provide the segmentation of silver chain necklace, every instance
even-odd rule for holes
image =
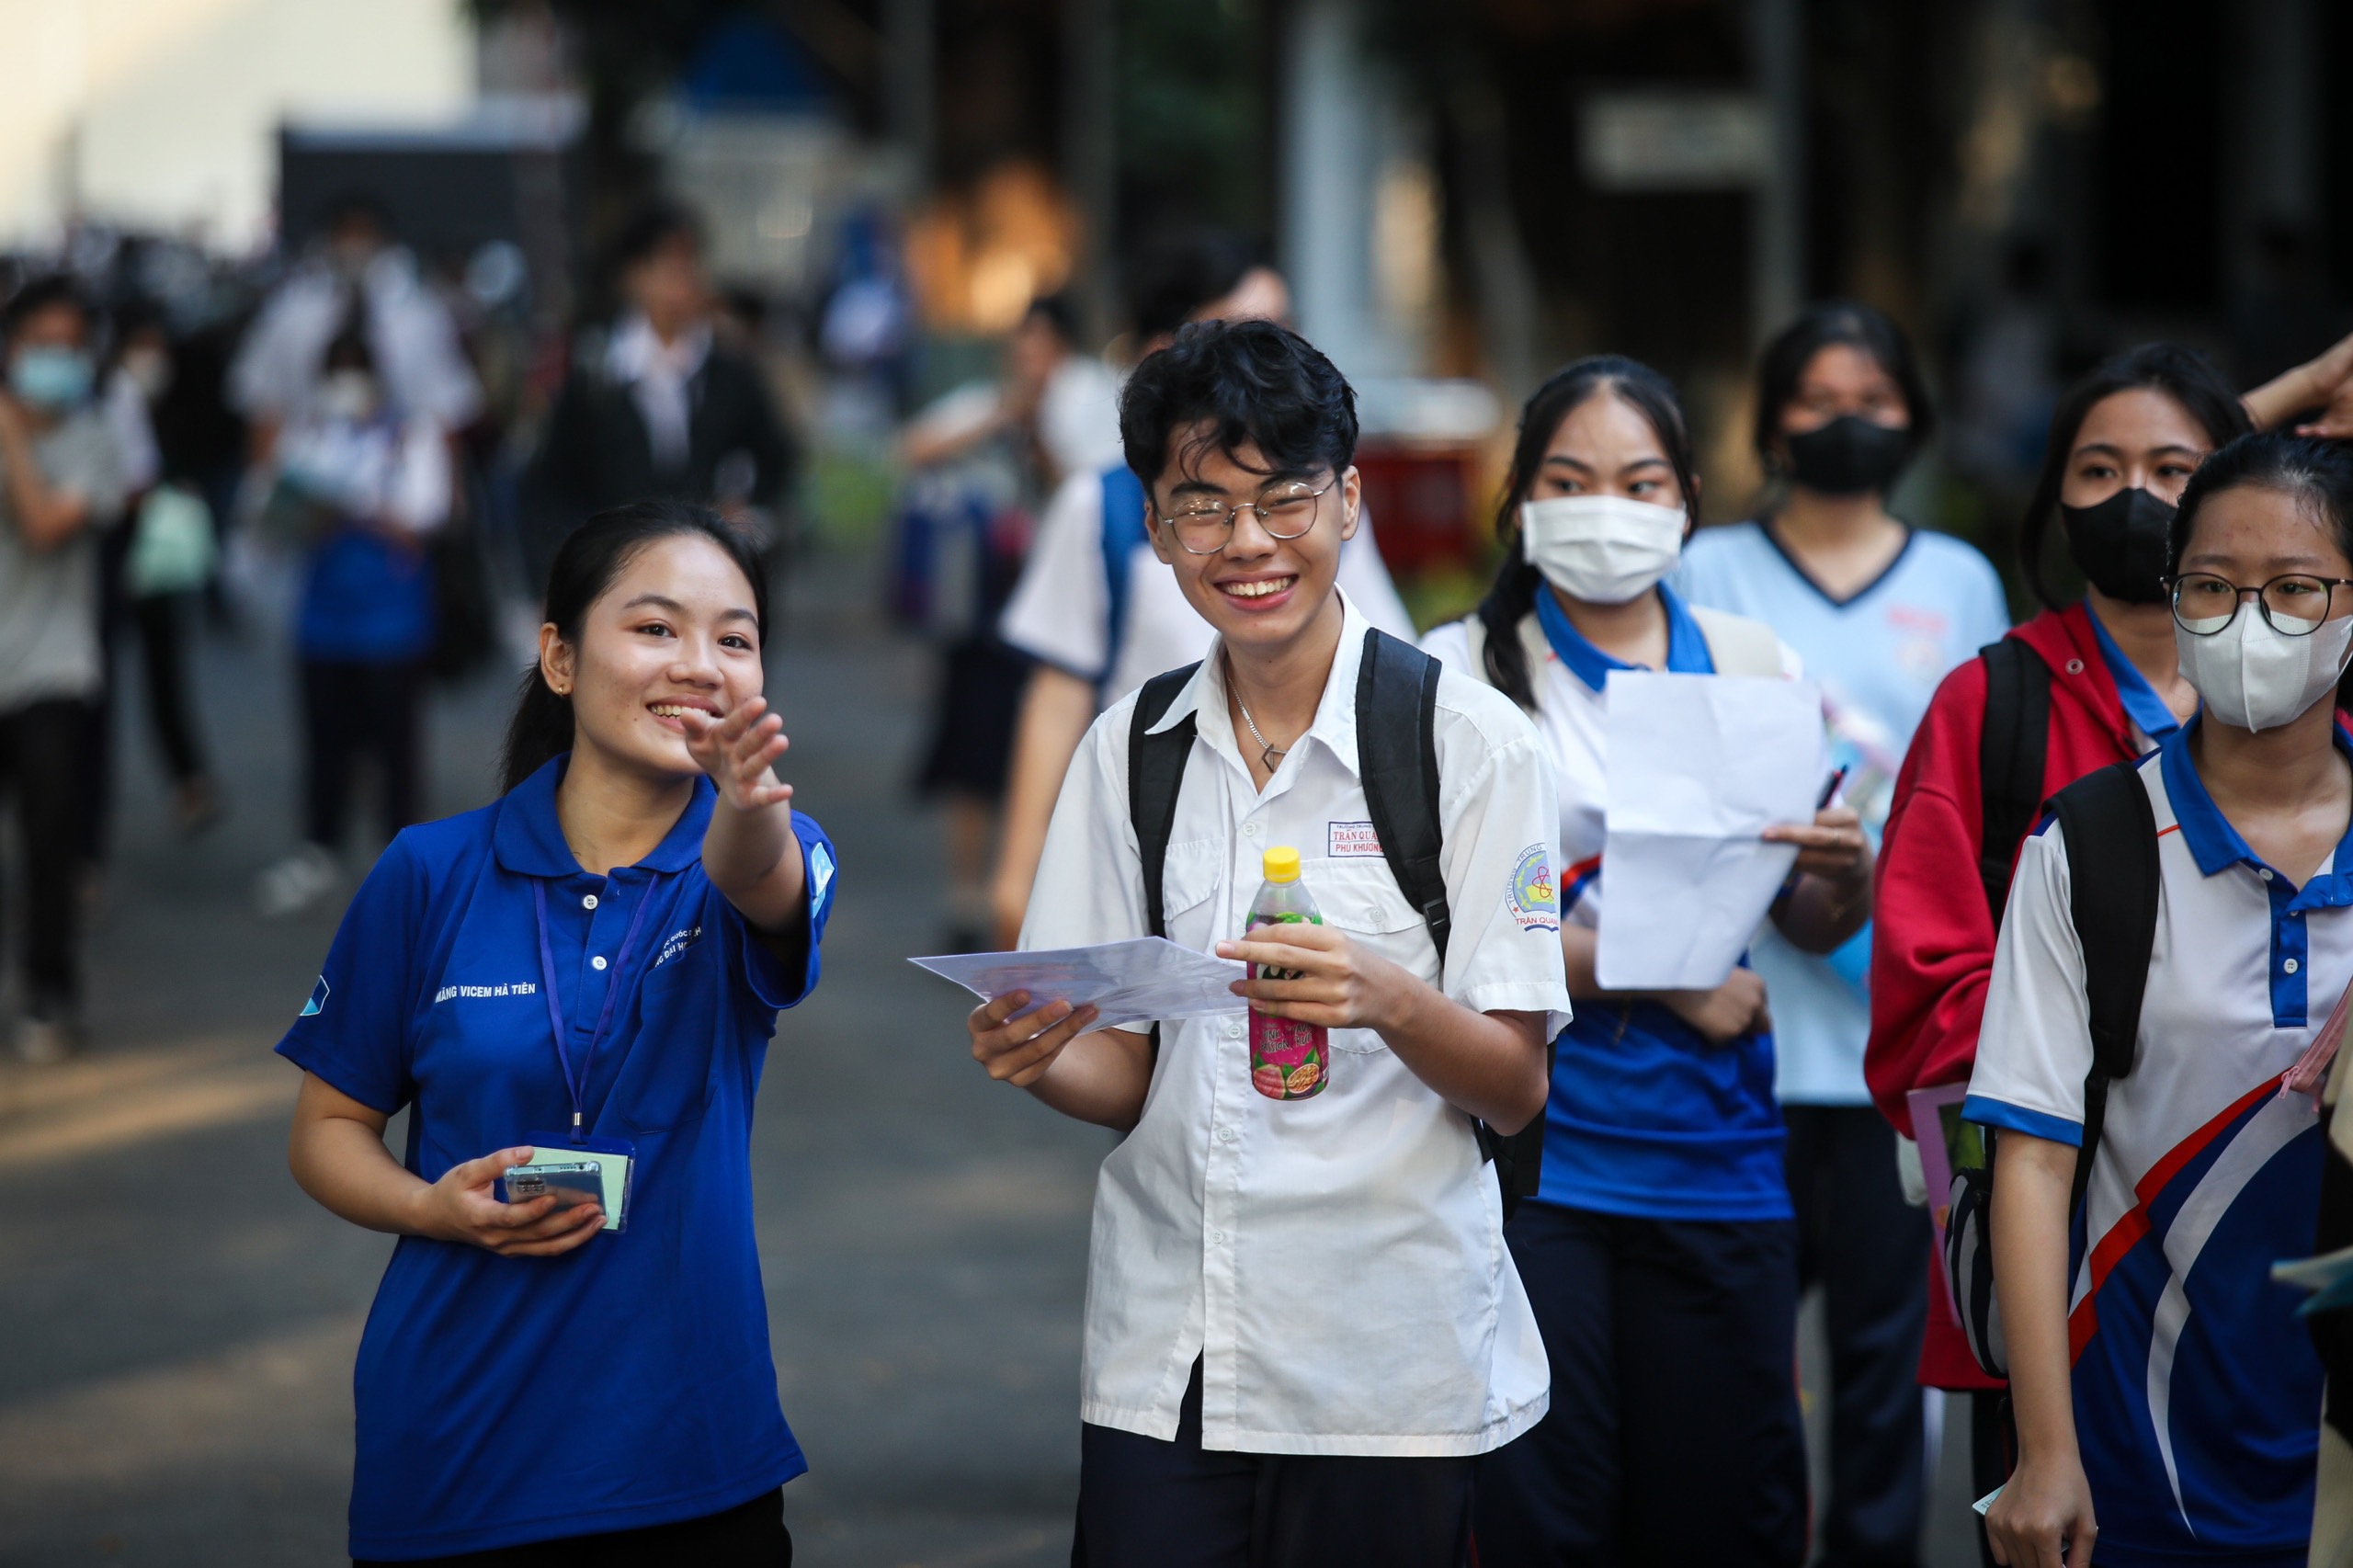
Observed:
[[[1262,748],[1262,764],[1270,774],[1277,769],[1277,759],[1288,754],[1288,748],[1278,747],[1267,741],[1256,723],[1237,689],[1234,693],[1234,700],[1253,738]]]

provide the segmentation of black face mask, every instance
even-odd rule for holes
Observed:
[[[2162,581],[2169,532],[2177,509],[2142,488],[2123,489],[2090,507],[2059,506],[2070,555],[2088,581],[2105,595],[2128,604],[2162,604],[2166,597]]]
[[[1784,437],[1790,455],[1791,479],[1797,485],[1826,494],[1849,495],[1885,490],[1899,472],[1910,452],[1911,433],[1908,427],[1889,427],[1852,415],[1839,416],[1816,430]]]

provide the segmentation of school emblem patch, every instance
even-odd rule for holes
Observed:
[[[1544,845],[1531,845],[1518,857],[1506,899],[1515,920],[1525,929],[1558,932],[1558,901]]]

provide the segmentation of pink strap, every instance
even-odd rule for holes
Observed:
[[[2349,1010],[2353,1010],[2353,984],[2348,984],[2316,1037],[2296,1062],[2282,1075],[2280,1095],[2301,1092],[2312,1095],[2317,1103],[2329,1067],[2344,1037]]]

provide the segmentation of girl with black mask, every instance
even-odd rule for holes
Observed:
[[[1910,344],[1885,314],[1849,301],[1810,307],[1768,346],[1759,366],[1755,444],[1776,488],[1768,511],[1754,521],[1701,530],[1687,549],[1677,584],[1693,604],[1764,621],[1793,649],[1823,692],[1845,800],[1870,833],[1879,831],[1904,749],[1945,675],[2007,631],[2011,618],[1998,573],[1975,548],[1949,535],[1912,528],[1888,513],[1887,496],[1904,465],[1930,437],[1934,414]],[[1927,1489],[1923,1399],[1914,1375],[1928,1301],[1929,1222],[1898,1186],[1896,1136],[1872,1108],[1861,1064],[1870,1029],[1868,934],[1816,955],[1763,935],[1752,951],[1773,1015],[1776,1089],[1787,1131],[1786,1171],[1798,1223],[1801,1279],[1824,1290],[1830,1349],[1830,1484],[1817,1527],[1830,1564],[1913,1562]]]
[[[2045,608],[1994,649],[1956,669],[1939,687],[1906,757],[1883,830],[1870,978],[1871,1026],[1864,1069],[1875,1104],[1907,1139],[1913,1131],[1905,1097],[1910,1089],[1965,1082],[1972,1070],[2008,869],[2037,806],[2005,812],[2006,795],[2040,801],[2097,767],[2143,755],[2196,710],[2198,696],[2181,676],[2161,576],[2174,506],[2204,457],[2256,425],[2280,425],[2293,411],[2333,402],[2353,367],[2353,339],[2240,399],[2204,356],[2166,343],[2143,346],[2108,359],[2065,392],[2054,413],[2040,474],[2020,527],[2020,569]],[[1940,1298],[1931,1308],[1918,1373],[1923,1385],[1972,1393],[1973,1497],[2005,1480],[2011,1466],[1999,1414],[2003,1385],[1976,1366]],[[2052,554],[2063,550],[2086,585],[2081,599],[2066,603],[2054,588]],[[2030,781],[2022,790],[1988,773],[1988,755],[2024,758],[2009,771]]]

